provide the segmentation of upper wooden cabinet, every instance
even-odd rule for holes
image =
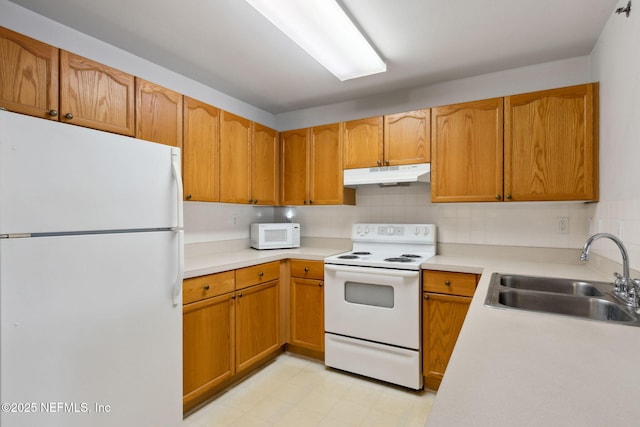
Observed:
[[[0,26],[0,107],[16,112],[54,120],[58,120],[58,94],[59,50],[54,47],[14,32]]]
[[[384,165],[400,165],[430,162],[430,109],[418,110],[384,116]]]
[[[598,91],[598,84],[586,84],[575,86],[505,97],[504,180],[505,199],[519,201],[598,200],[598,121],[597,117]]]
[[[384,158],[383,131],[383,116],[375,117],[344,122],[343,127],[344,149],[344,169],[373,167],[382,165]]]
[[[60,55],[60,121],[101,130],[132,136],[134,132],[135,115],[134,88],[134,76],[80,56],[61,50]]]
[[[308,175],[307,170],[309,152],[308,151],[308,129],[304,129],[292,130],[280,133],[281,146],[280,161],[281,176],[280,185],[280,200],[282,205],[302,205],[308,203]]]
[[[345,122],[343,124],[344,152],[344,169],[425,163],[430,161],[431,136],[430,131],[430,109],[419,110]]]
[[[136,77],[136,137],[142,139],[167,145],[182,148],[183,130],[183,95],[142,79]]]
[[[341,124],[335,124],[282,132],[281,137],[281,204],[286,205],[337,204],[355,204],[355,190],[343,187],[342,142],[341,135]]]
[[[276,131],[236,115],[222,111],[221,116],[220,149],[220,202],[272,205],[277,205],[278,135]]]
[[[491,99],[432,108],[432,142],[431,189],[433,202],[502,201],[503,175],[503,98]]]
[[[278,205],[278,158],[279,154],[278,147],[278,132],[272,129],[254,122],[253,127],[251,181],[251,198],[254,204],[267,205]]]
[[[184,111],[183,122],[184,128],[183,151],[183,175],[185,200],[214,202],[219,201],[220,177],[219,126],[220,109],[185,96],[184,101]]]

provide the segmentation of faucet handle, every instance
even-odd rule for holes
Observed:
[[[616,272],[612,273],[615,277],[614,286],[614,290],[616,291],[620,291],[621,286],[625,283],[623,283],[624,281],[622,275]]]

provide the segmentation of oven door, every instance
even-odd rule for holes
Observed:
[[[325,264],[325,332],[417,350],[420,348],[420,278],[419,271],[347,266]]]

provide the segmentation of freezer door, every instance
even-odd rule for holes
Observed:
[[[4,427],[49,426],[80,427],[125,426],[174,427],[182,424],[182,338],[181,307],[172,305],[173,281],[176,275],[177,234],[170,232],[147,232],[128,234],[0,239],[0,315],[1,319],[0,346],[0,401],[16,405],[0,412],[0,425]]]
[[[172,162],[175,153],[179,157],[179,149],[127,137],[4,111],[0,111],[0,234],[133,229],[174,227],[178,225],[178,211],[179,189],[176,178],[172,172]]]

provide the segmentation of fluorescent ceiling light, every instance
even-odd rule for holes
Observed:
[[[386,71],[386,65],[340,6],[333,0],[246,0],[250,4],[322,65],[342,81],[379,73]]]

